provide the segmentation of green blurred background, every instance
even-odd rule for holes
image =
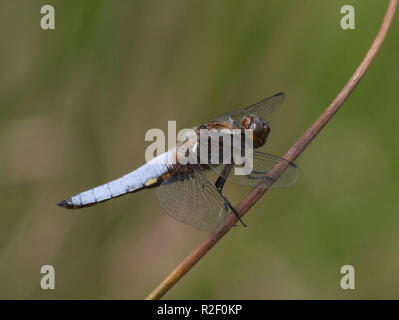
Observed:
[[[191,127],[280,91],[288,94],[283,106],[270,120],[273,129],[265,152],[283,155],[334,98],[360,62],[375,36],[389,1],[254,0],[250,1],[224,0],[208,1],[167,0],[132,1],[74,0],[62,1],[0,0],[0,9],[0,298],[81,298],[142,299],[207,235],[168,217],[157,204],[155,190],[139,192],[74,213],[55,206],[57,201],[121,176],[144,163],[144,152],[149,143],[144,140],[145,131],[152,128],[167,129],[167,120],[177,120],[178,128]],[[399,298],[399,170],[397,165],[399,158],[397,124],[399,113],[398,20],[394,22],[386,42],[366,76],[341,110],[297,161],[301,171],[301,178],[294,187],[269,191],[244,218],[249,228],[236,227],[190,272],[165,297],[172,299],[310,299]],[[47,32],[40,28],[40,7],[44,4],[53,4],[56,12],[56,30]],[[40,267],[47,264],[55,266],[56,289],[45,291],[40,288]],[[356,269],[356,290],[340,289],[340,268],[348,263]],[[354,5],[356,12],[356,30],[342,30],[340,8],[346,4]],[[225,192],[233,203],[238,203],[250,189],[232,185]]]

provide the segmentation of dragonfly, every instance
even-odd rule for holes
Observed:
[[[273,181],[272,187],[287,187],[295,184],[299,176],[298,166],[293,162],[280,157],[255,150],[265,145],[270,133],[270,125],[265,119],[282,104],[285,94],[281,92],[241,109],[225,114],[214,120],[205,122],[193,128],[196,133],[196,138],[184,140],[174,148],[162,153],[135,170],[117,179],[80,193],[66,200],[60,201],[56,205],[69,209],[78,209],[88,207],[129,193],[133,193],[146,189],[156,188],[158,202],[167,214],[179,221],[204,231],[217,231],[223,224],[231,211],[244,226],[246,226],[238,213],[222,191],[226,181],[241,185],[254,186],[264,179],[271,179],[266,174],[278,163],[283,163],[287,168],[281,176]],[[200,132],[223,132],[228,136],[232,131],[241,133],[250,131],[251,152],[245,152],[245,147],[221,142],[221,139],[213,139],[201,140],[206,142],[207,153],[212,145],[216,144],[219,149],[219,160],[223,160],[220,155],[224,148],[241,148],[240,152],[243,157],[251,157],[251,171],[238,174],[234,171],[243,165],[235,162],[233,157],[228,158],[232,161],[221,161],[214,163],[191,162],[181,163],[178,156],[180,150],[193,150],[194,157],[199,157],[201,153],[199,149],[204,147],[204,143],[199,143],[200,139]],[[213,185],[204,172],[208,170],[215,171],[218,177]]]

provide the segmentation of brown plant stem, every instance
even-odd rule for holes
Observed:
[[[327,108],[311,126],[289,150],[283,157],[288,160],[293,161],[301,154],[339,109],[350,95],[366,72],[380,49],[382,45],[393,20],[397,5],[398,0],[390,0],[386,13],[378,33],[366,55],[350,79],[332,102]],[[221,229],[221,230],[211,234],[190,253],[145,299],[149,300],[159,299],[172,287],[223,237],[237,222],[235,215],[231,214]],[[269,188],[273,183],[271,179],[267,179],[254,187],[236,207],[236,211],[242,216],[248,211]],[[277,178],[287,169],[285,164],[280,162],[273,167],[266,176]]]

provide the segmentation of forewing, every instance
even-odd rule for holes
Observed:
[[[228,212],[226,205],[224,201],[217,191],[214,185],[209,182],[200,166],[190,165],[189,169],[176,174],[172,174],[158,187],[157,194],[159,204],[168,214],[177,220],[201,230],[210,231],[214,231],[218,229],[226,219]]]
[[[287,168],[277,181],[273,183],[272,187],[287,187],[295,184],[299,177],[299,170],[295,163],[273,155],[267,154],[254,150],[252,156],[253,164],[251,172],[246,175],[237,174],[239,169],[242,169],[243,165],[235,165],[228,175],[223,172],[224,164],[213,165],[209,165],[218,175],[222,175],[229,181],[237,184],[249,186],[253,186],[259,183],[266,175],[277,163],[282,162],[286,164]],[[249,158],[251,155],[246,155],[244,163],[251,163]]]
[[[226,114],[218,118],[217,120],[222,121],[227,121],[231,119],[238,121],[242,119],[245,115],[250,114],[254,114],[261,118],[265,119],[275,110],[281,105],[286,95],[282,92],[267,98],[261,100],[253,104],[242,109],[237,110]]]

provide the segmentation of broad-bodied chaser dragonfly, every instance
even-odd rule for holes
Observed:
[[[145,189],[157,187],[157,196],[160,206],[172,217],[182,222],[201,230],[214,231],[218,229],[226,219],[230,208],[245,227],[238,214],[222,192],[226,180],[243,185],[254,186],[264,179],[270,169],[277,163],[281,161],[286,163],[287,168],[281,177],[273,183],[272,187],[284,187],[292,185],[297,181],[299,173],[298,167],[294,163],[273,155],[263,153],[253,149],[260,148],[265,144],[270,132],[270,127],[265,118],[277,108],[279,107],[284,99],[284,93],[279,93],[242,109],[223,115],[215,120],[206,122],[199,126],[194,128],[197,136],[194,140],[190,139],[182,141],[177,147],[156,157],[137,169],[115,180],[76,195],[66,200],[59,202],[57,206],[73,209],[88,207],[100,202]],[[239,166],[232,156],[229,162],[219,158],[219,163],[204,164],[200,160],[196,163],[189,162],[182,164],[178,157],[179,149],[184,145],[186,151],[193,150],[199,154],[200,142],[200,132],[223,131],[225,135],[230,131],[241,132],[251,131],[250,139],[253,148],[251,153],[240,150],[242,156],[251,156],[251,170],[246,174],[235,174],[234,168]],[[209,168],[217,173],[218,177],[214,185],[209,180],[203,172]],[[235,148],[234,144],[223,144],[220,139],[216,139],[216,143],[219,148]],[[215,140],[207,139],[206,147],[208,152],[208,145],[215,144]]]

